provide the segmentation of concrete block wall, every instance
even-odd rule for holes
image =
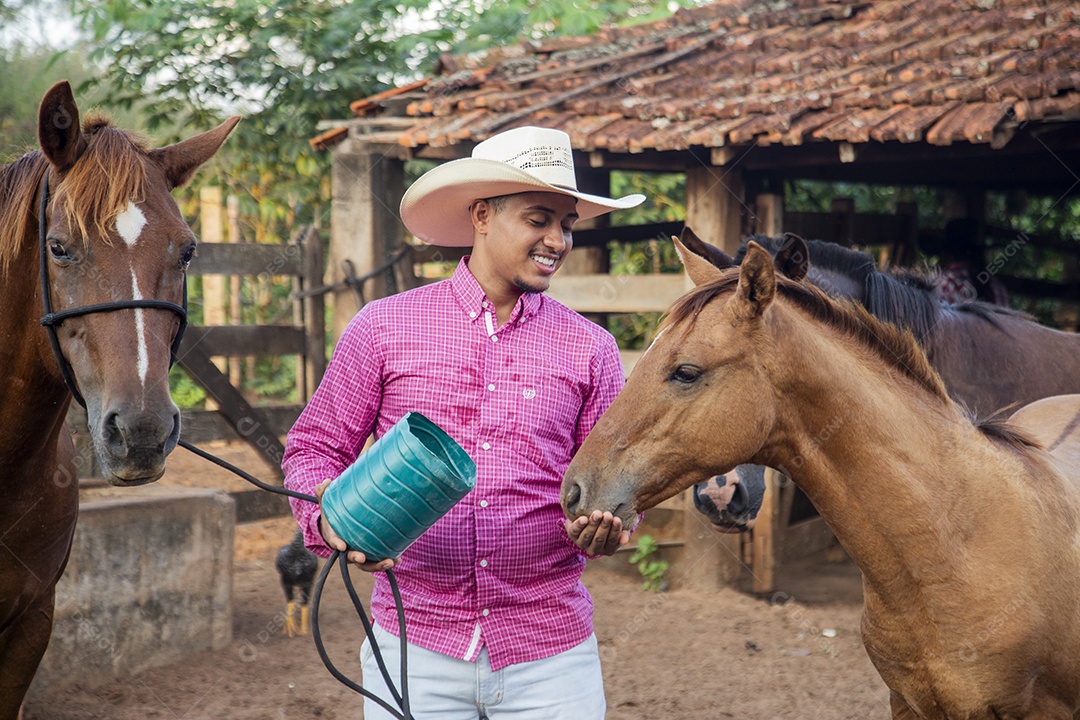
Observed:
[[[51,641],[30,692],[35,695],[76,683],[88,688],[116,677],[127,677],[147,668],[170,664],[195,652],[225,648],[232,640],[232,568],[234,529],[234,502],[224,491],[150,485],[137,488],[98,487],[81,492],[80,513],[68,566],[58,586],[55,619]]]

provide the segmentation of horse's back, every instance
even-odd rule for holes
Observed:
[[[1054,396],[1035,401],[1017,410],[1010,418],[1010,423],[1026,432],[1053,456],[1067,477],[1080,482],[1080,394]]]

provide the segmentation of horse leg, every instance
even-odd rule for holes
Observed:
[[[20,616],[10,624],[0,636],[0,720],[18,720],[22,703],[48,644],[53,622],[54,592],[50,589],[48,593],[38,596]]]

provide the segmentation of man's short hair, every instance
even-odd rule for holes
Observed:
[[[494,213],[498,214],[503,210],[510,195],[502,195],[489,198],[484,198],[483,201],[490,205]]]

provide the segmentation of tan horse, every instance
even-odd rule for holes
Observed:
[[[740,268],[721,272],[700,258],[681,253],[697,288],[675,304],[655,342],[639,361],[621,394],[594,428],[566,472],[561,501],[569,518],[597,509],[615,513],[629,527],[642,512],[705,477],[748,463],[787,468],[863,572],[864,583],[863,639],[867,652],[891,691],[892,717],[937,719],[1074,718],[1080,704],[1080,395],[1056,396],[1025,406],[1007,423],[974,424],[949,395],[909,334],[876,320],[858,305],[834,301],[812,286],[777,276],[769,253],[754,244]]]
[[[179,434],[179,413],[168,392],[170,353],[186,315],[183,307],[185,272],[197,242],[170,194],[217,151],[239,119],[169,147],[149,150],[137,139],[93,115],[82,124],[69,84],[54,85],[41,102],[38,133],[41,148],[0,170],[0,498],[0,720],[15,718],[51,635],[55,587],[66,563],[77,515],[78,491],[72,441],[63,424],[73,389],[86,404],[91,436],[105,477],[116,486],[137,485],[159,479]],[[54,349],[43,323],[55,330]]]

